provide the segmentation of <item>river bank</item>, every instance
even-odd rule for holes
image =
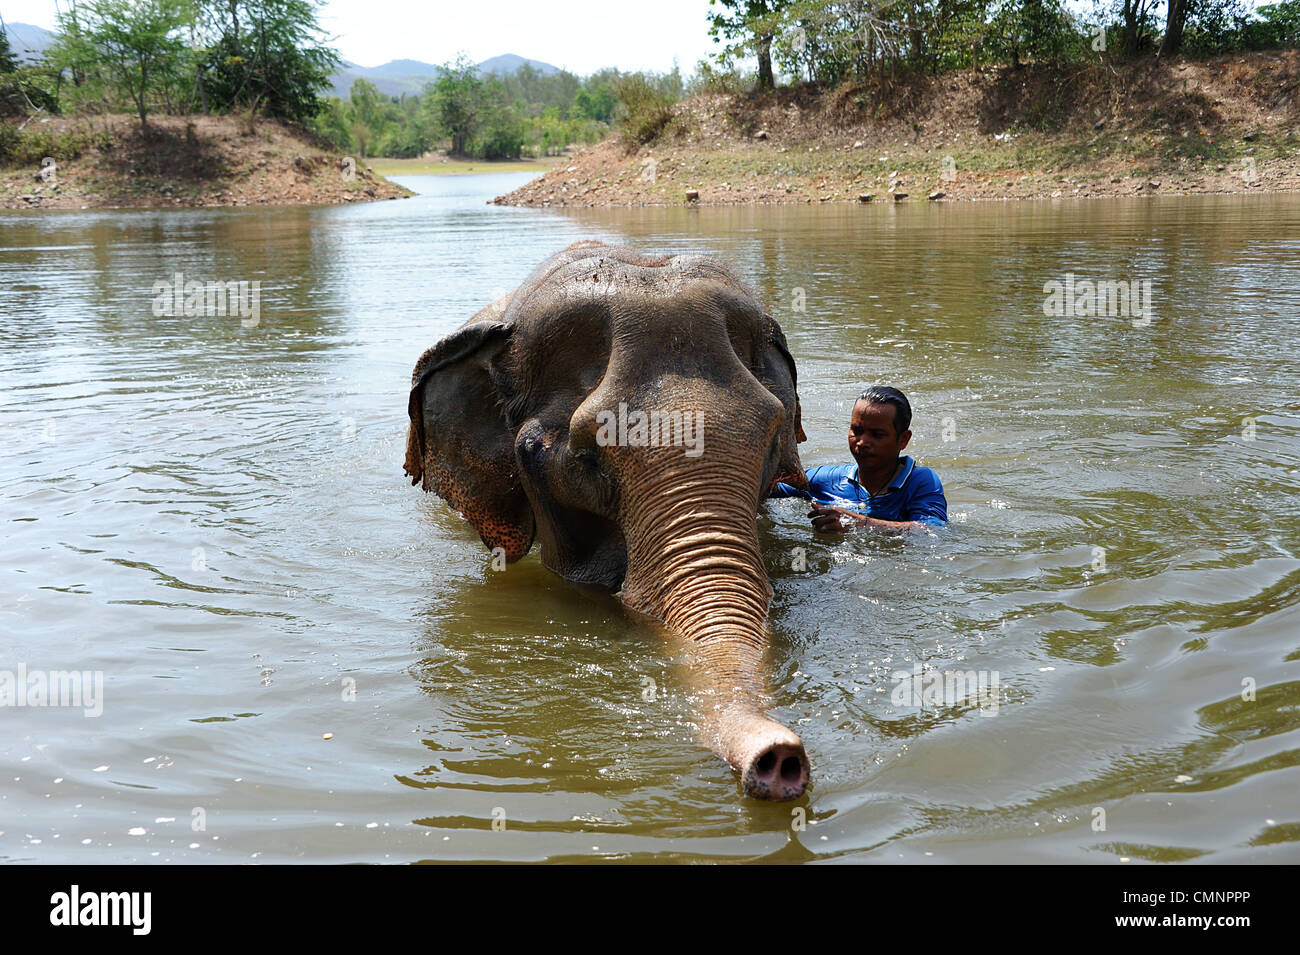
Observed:
[[[716,93],[697,95],[676,105],[672,119],[655,142],[632,148],[616,137],[577,153],[569,162],[493,201],[498,204],[542,207],[713,204],[1077,198],[1129,195],[1300,192],[1300,51],[1287,50],[1220,57],[1203,61],[1083,66],[1063,69],[994,67],[828,90],[789,87],[763,95]]]
[[[304,131],[274,120],[258,119],[253,124],[234,116],[153,117],[143,132],[135,116],[115,115],[85,118],[56,117],[34,118],[25,125],[19,150],[27,153],[18,164],[0,169],[0,208],[133,208],[337,204],[407,197],[412,193],[373,172],[364,163],[342,155]]]

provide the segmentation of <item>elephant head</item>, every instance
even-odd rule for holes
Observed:
[[[749,287],[717,259],[694,255],[654,258],[588,240],[574,244],[541,264],[519,288],[486,307],[420,357],[413,372],[405,469],[411,480],[436,493],[469,520],[487,546],[513,562],[538,543],[543,564],[569,580],[619,593],[628,607],[658,619],[689,641],[709,704],[701,720],[705,743],[739,772],[747,794],[766,799],[795,799],[808,785],[808,760],[799,736],[763,715],[766,618],[771,592],[758,543],[755,515],[776,479],[805,486],[796,444],[803,439],[794,363],[781,330]]]

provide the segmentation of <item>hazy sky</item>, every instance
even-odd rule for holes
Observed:
[[[463,49],[474,62],[507,52],[545,61],[583,76],[607,65],[624,70],[670,70],[675,56],[684,75],[690,75],[699,59],[720,48],[707,34],[709,0],[652,0],[648,3],[620,0],[460,0],[327,0],[321,18],[323,26],[338,37],[333,44],[345,59],[370,67],[401,57],[439,64],[452,59]],[[0,13],[6,22],[24,22],[54,29],[56,5],[54,0],[0,0]]]

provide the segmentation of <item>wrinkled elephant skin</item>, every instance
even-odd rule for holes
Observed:
[[[486,307],[420,357],[413,373],[405,470],[412,480],[442,497],[472,524],[486,545],[514,562],[536,545],[545,566],[571,581],[619,593],[627,606],[662,621],[694,650],[696,681],[710,702],[701,716],[705,744],[737,769],[746,794],[763,799],[796,799],[807,787],[810,766],[800,737],[763,715],[766,620],[771,592],[758,544],[756,512],[775,480],[804,484],[796,444],[803,439],[794,365],[781,330],[752,290],[715,258],[692,255],[656,258],[595,242],[579,242],[545,261],[519,288]]]

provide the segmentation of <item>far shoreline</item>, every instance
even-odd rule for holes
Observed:
[[[517,160],[481,160],[435,156],[430,158],[400,158],[366,157],[363,161],[374,172],[385,177],[412,175],[474,175],[533,172],[540,173],[548,172],[571,157],[566,156],[556,157],[530,158]]]
[[[975,68],[911,79],[909,86],[782,87],[767,93],[702,92],[673,105],[653,134],[640,143],[618,135],[583,150],[536,179],[492,200],[494,204],[545,208],[853,204],[1291,193],[1300,192],[1300,55],[1298,49],[1076,69],[1069,71],[1071,96],[1061,96],[1058,71],[1044,65]]]
[[[0,209],[92,209],[317,206],[410,197],[414,192],[386,177],[530,174],[527,180],[491,204],[540,208],[599,208],[857,205],[1300,193],[1300,49],[1183,60],[1070,68],[1070,97],[1061,97],[1059,71],[1045,66],[987,67],[909,78],[906,84],[780,87],[770,92],[699,92],[670,106],[648,136],[630,140],[631,124],[594,145],[549,156],[488,160],[434,152],[407,159],[345,155],[333,144],[298,125],[229,115],[157,115],[144,130],[131,115],[32,116],[11,130],[6,167],[0,170]]]

